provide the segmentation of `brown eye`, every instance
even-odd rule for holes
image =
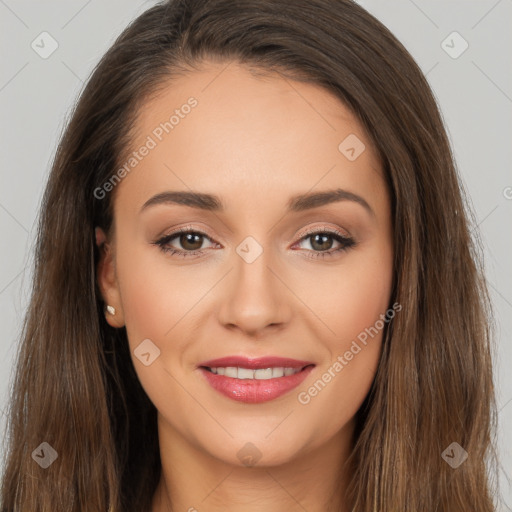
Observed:
[[[175,255],[180,255],[184,258],[199,255],[204,252],[203,244],[206,240],[214,244],[211,238],[204,233],[190,229],[183,228],[175,232],[165,236],[153,243],[154,245],[158,245],[163,252]],[[310,240],[311,249],[307,248],[308,256],[313,258],[333,256],[334,254],[349,249],[357,244],[354,240],[340,233],[324,229],[310,232],[302,237],[299,243]],[[338,248],[332,249],[334,242],[339,244]],[[178,242],[178,247],[171,242]]]
[[[322,258],[329,257],[355,246],[356,244],[354,239],[335,231],[325,230],[307,232],[301,239],[299,244],[309,240],[310,249],[306,247],[308,253],[308,257],[315,258],[321,257]],[[335,241],[340,246],[331,250]]]
[[[185,258],[190,256],[194,256],[204,252],[202,247],[205,240],[210,241],[213,245],[213,241],[205,233],[187,228],[181,228],[175,232],[165,236],[152,243],[155,245],[159,246],[162,251],[174,255],[180,255]]]
[[[311,242],[311,246],[316,250],[321,251],[328,250],[332,247],[333,243],[333,235],[325,233],[319,233],[310,236]]]
[[[186,250],[194,251],[200,249],[203,243],[204,236],[201,234],[193,232],[185,233],[179,235],[179,241],[181,246]]]

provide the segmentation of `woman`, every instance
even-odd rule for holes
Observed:
[[[10,413],[9,448],[2,493],[1,512],[26,511],[308,510],[349,512],[495,510],[487,465],[492,455],[494,408],[488,318],[488,298],[478,257],[471,243],[466,211],[448,141],[432,91],[411,56],[381,23],[352,1],[173,0],[148,9],[125,30],[98,65],[81,96],[57,151],[41,211],[33,292],[21,344]]]

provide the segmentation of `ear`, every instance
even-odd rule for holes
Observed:
[[[96,227],[95,231],[96,245],[99,247],[100,257],[97,268],[97,279],[100,290],[105,303],[105,314],[107,322],[113,327],[119,328],[124,326],[124,318],[117,279],[114,257],[111,245],[107,240],[105,233],[101,228]],[[115,309],[114,315],[106,309],[106,305],[111,306]]]

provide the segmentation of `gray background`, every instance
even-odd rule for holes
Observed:
[[[512,373],[507,368],[512,362],[511,334],[512,330],[512,244],[511,240],[512,194],[512,139],[512,75],[509,57],[512,46],[512,0],[461,0],[457,1],[425,0],[360,0],[360,4],[382,21],[406,46],[427,76],[441,108],[461,175],[472,201],[485,250],[486,270],[496,314],[496,382],[500,423],[498,447],[502,465],[499,477],[502,490],[501,510],[512,510],[512,494],[510,478],[512,474],[512,437],[504,434],[512,432]],[[1,143],[0,192],[0,326],[0,408],[5,409],[21,323],[28,298],[37,211],[52,157],[72,104],[95,64],[130,20],[156,2],[139,0],[46,0],[0,0],[1,67],[0,71]],[[33,40],[43,50],[51,49],[49,36],[39,36],[46,30],[58,44],[56,51],[44,60],[31,46]],[[3,434],[5,416],[2,410],[0,429]],[[466,51],[458,55],[464,47],[464,39],[469,45]],[[451,35],[455,30],[462,38]]]

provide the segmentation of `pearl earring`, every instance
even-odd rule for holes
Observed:
[[[110,305],[107,305],[106,308],[107,312],[112,315],[115,315],[116,311],[114,307]]]

